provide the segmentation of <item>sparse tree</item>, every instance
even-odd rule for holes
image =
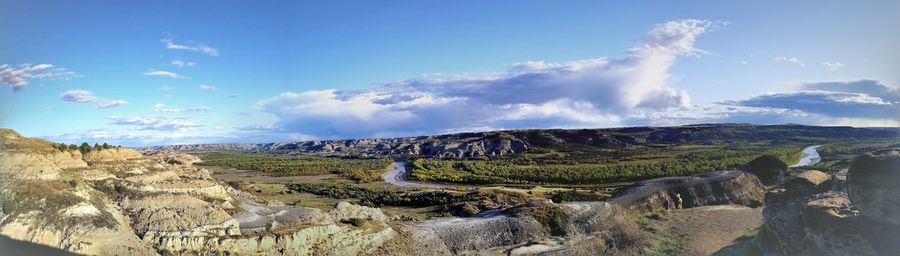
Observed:
[[[88,143],[84,142],[83,142],[79,148],[82,154],[86,154],[91,151],[92,148],[91,147]]]
[[[105,143],[103,143],[102,146],[103,149],[110,149],[111,147],[109,144]]]

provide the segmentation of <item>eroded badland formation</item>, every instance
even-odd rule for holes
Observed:
[[[11,130],[0,130],[0,234],[15,239],[63,249],[74,253],[96,255],[217,254],[248,255],[387,255],[522,254],[544,253],[550,255],[649,254],[656,252],[641,249],[647,239],[633,219],[660,211],[679,194],[687,211],[715,205],[727,205],[749,209],[764,206],[762,226],[757,237],[731,249],[728,253],[741,254],[753,253],[777,255],[892,255],[900,251],[900,150],[882,150],[857,158],[844,177],[811,170],[790,176],[785,167],[744,171],[722,171],[691,177],[661,178],[640,182],[606,201],[569,203],[535,200],[499,211],[491,216],[464,218],[444,218],[421,221],[401,220],[383,213],[380,209],[341,203],[329,211],[268,201],[232,187],[211,177],[209,170],[192,165],[200,159],[191,155],[165,150],[137,151],[125,148],[104,149],[83,154],[74,150],[58,150],[51,142],[23,137]],[[494,146],[490,143],[478,147],[514,152],[520,147],[512,139]],[[763,184],[756,175],[772,179]]]

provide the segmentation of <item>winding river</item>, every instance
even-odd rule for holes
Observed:
[[[817,150],[817,149],[823,145],[816,145],[814,146],[810,146],[803,149],[801,158],[799,162],[789,167],[797,167],[810,166],[818,163],[822,160]]]
[[[401,187],[413,187],[428,188],[437,189],[449,187],[445,185],[425,183],[413,182],[407,181],[404,179],[406,171],[405,164],[404,162],[394,162],[392,170],[386,173],[383,177],[387,183]]]

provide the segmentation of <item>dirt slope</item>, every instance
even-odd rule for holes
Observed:
[[[679,255],[710,255],[734,243],[736,239],[762,225],[762,207],[754,208],[735,205],[721,205],[719,206],[708,206],[671,211],[669,215],[657,222],[659,232],[675,236],[683,236],[686,240],[686,244]]]

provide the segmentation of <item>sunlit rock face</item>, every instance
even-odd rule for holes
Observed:
[[[95,149],[91,151],[84,155],[84,160],[87,162],[101,162],[120,161],[124,161],[132,159],[137,159],[142,157],[142,154],[132,149],[124,148],[110,148],[108,149]]]
[[[867,218],[877,222],[894,225],[900,225],[900,149],[889,149],[866,154],[857,158],[848,173],[848,190],[851,201],[860,211]]]
[[[387,218],[377,209],[358,206],[345,203],[333,211],[331,215],[372,220],[362,227],[332,221],[329,215],[315,209],[274,204],[230,188],[210,176],[209,171],[191,165],[199,159],[192,156],[168,152],[144,156],[132,149],[114,148],[94,150],[85,155],[75,150],[58,149],[54,143],[42,140],[25,138],[10,130],[0,130],[0,235],[16,240],[39,244],[87,255],[198,255],[217,254],[240,255],[350,255],[363,254],[376,248],[384,241],[392,238],[396,232],[384,222]],[[260,222],[261,230],[244,229],[245,223]]]

